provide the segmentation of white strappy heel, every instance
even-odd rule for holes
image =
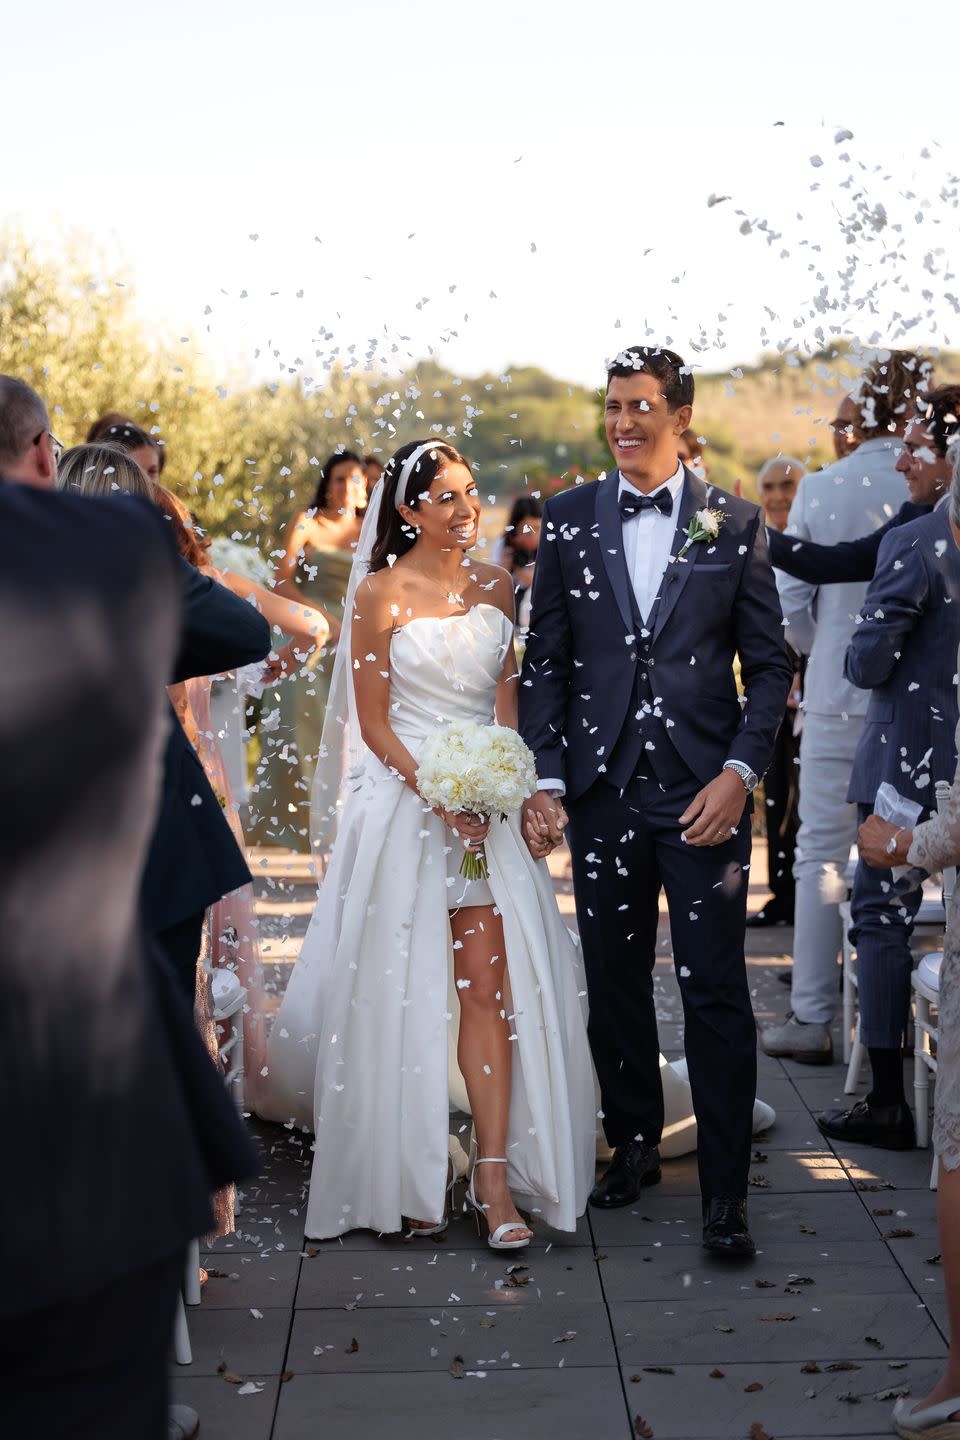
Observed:
[[[488,1247],[496,1251],[510,1251],[525,1248],[530,1244],[530,1236],[510,1241],[504,1241],[502,1236],[514,1230],[530,1228],[521,1220],[505,1222],[487,1235]],[[481,1234],[481,1219],[485,1219],[486,1207],[477,1200],[475,1186],[476,1166],[483,1163],[495,1163],[507,1165],[508,1161],[503,1157],[478,1157],[474,1161],[466,1197],[467,1204],[474,1210],[477,1222],[478,1234]]]

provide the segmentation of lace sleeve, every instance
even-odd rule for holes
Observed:
[[[950,865],[960,863],[960,758],[945,809],[914,828],[912,842],[908,856],[909,863],[918,866],[931,873],[935,873]],[[960,746],[960,725],[956,736]]]

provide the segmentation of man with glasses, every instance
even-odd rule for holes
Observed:
[[[55,483],[58,464],[63,447],[50,430],[46,409],[40,397],[21,380],[9,376],[0,376],[0,476],[8,480],[42,489],[52,489]]]

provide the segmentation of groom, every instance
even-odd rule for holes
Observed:
[[[663,1107],[653,983],[660,889],[667,891],[674,959],[684,1008],[686,1054],[698,1127],[705,1247],[723,1254],[752,1255],[745,1202],[756,1082],[756,1034],[743,956],[752,791],[769,763],[793,676],[759,507],[706,485],[678,462],[678,440],[691,421],[695,383],[680,357],[667,349],[636,346],[618,356],[608,369],[604,428],[617,468],[598,482],[557,495],[545,507],[520,695],[520,727],[536,758],[540,789],[526,809],[557,829],[566,797],[578,920],[588,981],[591,1046],[601,1088],[604,1129],[615,1156],[590,1196],[592,1205],[605,1208],[635,1203],[643,1186],[658,1182]],[[745,696],[738,701],[733,665],[737,654]]]

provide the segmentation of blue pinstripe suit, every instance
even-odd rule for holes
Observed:
[[[960,631],[960,553],[951,534],[948,503],[943,502],[932,514],[892,530],[882,541],[875,573],[845,658],[845,676],[855,685],[872,691],[847,798],[860,807],[861,820],[871,813],[879,784],[888,780],[904,797],[918,801],[928,812],[934,805],[934,781],[953,778],[957,759],[954,738],[957,724],[956,665]],[[910,961],[909,936],[920,900],[919,885],[893,891],[890,872],[859,863],[854,883],[852,933],[857,945],[862,1037],[865,1044],[892,1049],[900,1045],[909,1002]]]

